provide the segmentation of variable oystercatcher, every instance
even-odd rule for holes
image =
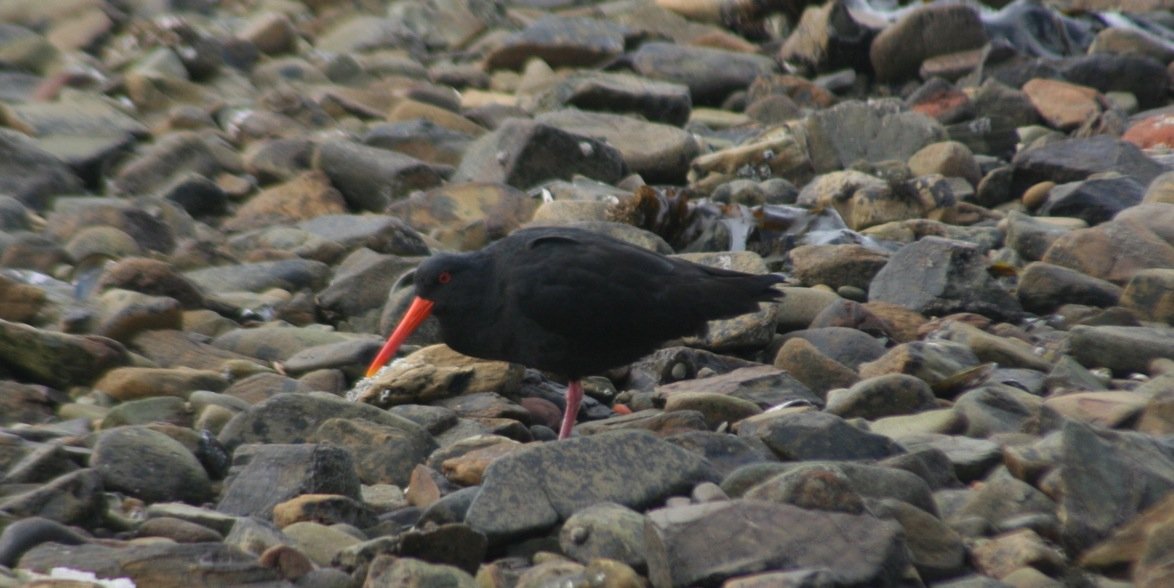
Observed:
[[[558,437],[565,440],[570,434],[583,393],[580,378],[639,360],[668,340],[704,332],[708,321],[756,311],[759,303],[777,299],[782,294],[771,286],[783,280],[780,275],[754,275],[710,267],[661,255],[588,230],[562,227],[524,228],[476,252],[432,255],[415,270],[415,299],[368,369],[367,376],[372,376],[391,358],[404,340],[431,314],[438,317],[442,342],[460,353],[479,358],[508,361],[568,377],[566,407]]]

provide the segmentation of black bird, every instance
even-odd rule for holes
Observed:
[[[415,300],[367,370],[368,378],[376,373],[429,314],[438,317],[442,341],[459,353],[479,358],[510,361],[569,378],[565,411],[558,438],[565,439],[570,435],[582,396],[580,378],[633,362],[657,349],[664,341],[704,332],[707,321],[758,311],[758,303],[776,300],[782,293],[771,286],[783,280],[778,274],[755,275],[715,268],[664,256],[588,230],[562,227],[524,228],[478,251],[458,254],[438,254],[424,261],[415,271]]]

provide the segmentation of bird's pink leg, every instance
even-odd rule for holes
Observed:
[[[579,380],[575,379],[568,382],[568,386],[566,394],[566,406],[558,437],[560,440],[569,438],[573,427],[575,423],[578,411],[583,395],[583,389]]]

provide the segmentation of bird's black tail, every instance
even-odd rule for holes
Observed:
[[[785,294],[774,285],[785,281],[784,277],[778,274],[748,274],[713,268],[706,268],[711,277],[698,283],[698,290],[693,297],[696,304],[694,309],[707,320],[723,319],[758,311],[760,302],[773,302],[778,300]]]

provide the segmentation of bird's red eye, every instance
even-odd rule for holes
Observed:
[[[446,284],[450,282],[452,278],[451,273],[446,271],[442,271],[437,277],[437,282],[440,284]]]

